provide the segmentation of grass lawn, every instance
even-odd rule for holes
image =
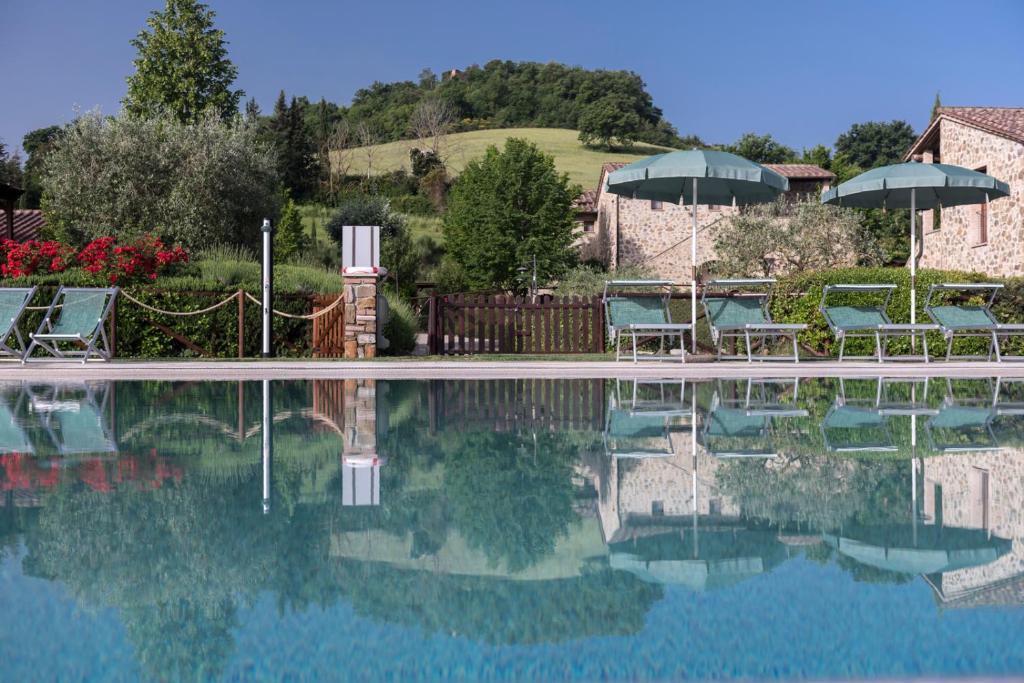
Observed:
[[[630,162],[669,149],[650,145],[639,145],[628,153],[596,150],[585,147],[578,141],[578,131],[565,129],[529,128],[509,128],[458,133],[449,136],[449,148],[447,152],[447,164],[449,171],[457,174],[463,169],[468,161],[483,155],[488,146],[495,145],[501,147],[508,137],[523,138],[535,143],[540,149],[554,156],[557,168],[569,175],[570,182],[578,184],[585,189],[596,187],[602,163],[608,161]],[[404,168],[409,171],[409,150],[418,144],[416,140],[405,140],[373,146],[374,153],[372,163],[374,171],[380,173]],[[365,173],[368,159],[360,147],[352,151],[350,173],[355,174]]]

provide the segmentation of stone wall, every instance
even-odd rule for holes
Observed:
[[[343,288],[345,300],[344,358],[375,358],[377,349],[377,289],[378,275],[345,275]]]
[[[664,202],[659,209],[653,209],[650,201],[619,197],[602,190],[598,199],[598,216],[594,232],[588,241],[589,250],[604,250],[603,261],[612,267],[631,265],[645,265],[660,277],[682,283],[691,280],[690,241],[692,220],[691,207]],[[711,207],[698,205],[697,266],[717,258],[714,247],[717,226],[725,219],[736,214],[736,209],[730,206]]]
[[[935,221],[932,212],[923,212],[923,254],[920,263],[922,267],[983,272],[995,276],[1024,276],[1024,144],[943,118],[939,124],[940,162],[974,169],[985,167],[987,173],[1010,184],[1012,195],[990,202],[988,206],[988,238],[986,243],[978,242],[978,206],[949,207],[941,210],[938,230],[933,229]]]

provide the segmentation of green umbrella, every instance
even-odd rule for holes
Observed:
[[[911,295],[910,316],[912,324],[916,322],[916,209],[926,210],[938,207],[977,204],[1009,195],[1009,185],[986,174],[953,165],[909,162],[872,169],[822,193],[822,203],[855,208],[909,208],[911,212]]]
[[[739,205],[771,201],[779,194],[789,189],[788,179],[764,166],[727,152],[704,150],[691,150],[664,153],[639,160],[610,173],[606,182],[607,190],[614,194],[636,199],[650,199],[692,206],[691,260],[692,266],[691,293],[691,321],[696,322],[696,273],[697,205]],[[692,350],[696,353],[696,335],[692,334]]]

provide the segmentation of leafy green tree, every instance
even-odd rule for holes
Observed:
[[[639,114],[631,109],[629,99],[624,95],[612,93],[584,107],[580,114],[578,124],[580,141],[589,146],[597,144],[610,149],[614,143],[628,147],[635,141],[643,126],[643,122]]]
[[[264,217],[275,219],[280,208],[280,187],[272,152],[258,140],[255,126],[240,120],[225,124],[212,114],[190,125],[173,119],[109,118],[89,113],[75,121],[53,143],[42,164],[43,207],[48,213],[48,227],[54,235],[77,245],[111,233],[122,239],[154,232],[191,250],[219,244],[256,245],[259,239],[259,227]]]
[[[309,245],[309,241],[304,231],[301,214],[295,202],[289,197],[284,203],[274,235],[274,244],[275,258],[285,261],[304,252]]]
[[[215,12],[195,0],[166,0],[164,11],[153,11],[147,21],[148,30],[143,30],[131,43],[138,53],[133,63],[137,71],[127,78],[128,92],[123,104],[129,114],[142,117],[171,116],[184,123],[195,122],[211,111],[224,120],[236,115],[240,99],[245,93],[231,87],[237,77],[237,67],[228,59],[224,32],[214,27]]]
[[[580,189],[570,185],[566,174],[557,172],[553,158],[525,140],[509,138],[502,151],[490,146],[482,159],[471,161],[453,185],[443,226],[448,252],[459,265],[469,286],[475,289],[521,290],[523,286],[517,270],[536,256],[539,282],[546,283],[561,276],[577,259],[572,247],[574,214],[572,204]]]
[[[834,148],[837,156],[842,155],[848,163],[866,170],[877,167],[900,162],[904,155],[916,138],[913,128],[906,121],[895,120],[888,122],[870,122],[853,124],[848,130],[837,138]]]
[[[797,157],[794,150],[776,141],[770,134],[758,135],[752,132],[744,133],[734,144],[726,146],[726,150],[752,161],[759,163],[784,163],[794,161]]]
[[[17,155],[10,155],[3,140],[0,140],[0,182],[20,187],[22,186],[22,173],[20,160]]]
[[[41,177],[43,160],[62,130],[59,126],[49,126],[31,131],[24,136],[22,146],[28,156],[24,166],[23,188],[26,192],[19,201],[22,208],[39,209],[42,195],[42,184]]]
[[[809,149],[804,149],[800,159],[801,163],[816,165],[829,171],[832,163],[831,152],[825,145],[819,144]]]

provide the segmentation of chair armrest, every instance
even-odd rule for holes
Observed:
[[[758,330],[803,330],[807,328],[807,324],[797,323],[772,323],[754,324],[745,324],[745,329]]]

